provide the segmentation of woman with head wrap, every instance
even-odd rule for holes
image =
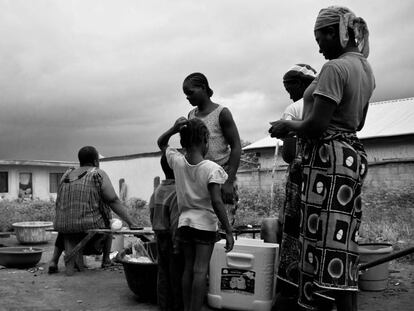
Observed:
[[[316,70],[309,65],[305,64],[296,64],[285,73],[283,77],[283,83],[285,88],[293,102],[284,111],[281,118],[285,120],[302,120],[304,116],[310,109],[314,100],[312,98],[305,101],[304,92],[316,77]],[[295,156],[296,152],[296,137],[289,137],[284,139],[284,144],[282,150],[282,156],[286,163],[291,163]],[[308,94],[307,98],[312,94]]]
[[[343,7],[329,7],[320,11],[315,24],[314,33],[320,51],[328,61],[322,68],[315,80],[306,91],[313,94],[313,107],[304,120],[281,120],[273,123],[269,131],[273,137],[283,137],[292,131],[302,137],[303,147],[301,152],[302,160],[301,214],[299,280],[299,305],[310,310],[320,310],[314,293],[323,290],[331,290],[331,295],[335,298],[337,310],[357,310],[356,296],[358,288],[358,232],[361,220],[361,187],[367,172],[367,161],[364,149],[355,133],[363,128],[370,98],[375,87],[375,82],[372,70],[367,60],[369,50],[367,25],[363,19],[355,16],[353,12]]]
[[[282,157],[288,164],[284,206],[279,210],[278,225],[278,242],[281,245],[277,278],[277,297],[275,302],[278,310],[291,310],[296,308],[298,295],[297,291],[299,270],[300,250],[299,234],[300,232],[300,225],[301,171],[300,140],[295,136],[283,137]],[[296,64],[287,71],[283,77],[283,83],[291,98],[294,102],[287,107],[282,115],[282,120],[303,120],[306,111],[309,111],[313,103],[313,99],[312,94],[304,94],[308,87],[314,80],[316,76],[316,70],[309,65],[305,64]]]

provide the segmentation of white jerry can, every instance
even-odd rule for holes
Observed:
[[[224,248],[226,240],[221,240],[215,244],[209,268],[209,290],[207,296],[208,303],[211,307],[219,309],[246,310],[249,311],[271,311],[272,303],[274,293],[275,269],[278,256],[279,245],[274,243],[264,243],[263,240],[241,238],[236,240],[233,250],[226,254]]]

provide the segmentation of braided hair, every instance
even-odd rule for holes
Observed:
[[[193,146],[198,146],[202,144],[206,144],[208,141],[210,133],[207,127],[201,119],[195,118],[188,120],[187,124],[180,129],[180,143],[183,148],[189,148]]]
[[[206,90],[208,96],[211,97],[212,97],[213,93],[213,91],[210,87],[207,79],[205,75],[201,73],[197,72],[196,72],[187,76],[184,80],[184,82],[189,81],[191,82],[191,84],[197,87],[204,87]]]

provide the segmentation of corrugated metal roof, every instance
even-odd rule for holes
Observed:
[[[362,139],[378,137],[394,136],[403,135],[414,134],[414,98],[408,98],[404,99],[401,99],[386,101],[372,103],[370,104],[364,128],[358,133],[358,137]]]
[[[261,139],[243,148],[243,150],[250,150],[263,148],[274,147],[276,146],[276,142],[280,142],[279,143],[280,146],[282,141],[278,139],[272,138],[269,136],[266,137]]]
[[[414,98],[406,98],[404,99],[400,99],[385,101],[370,103],[368,112],[364,128],[357,134],[360,139],[406,135],[414,134]],[[250,150],[271,147],[275,147],[278,140],[268,136],[253,143],[243,148],[243,150]]]

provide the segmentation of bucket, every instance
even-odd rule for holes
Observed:
[[[277,243],[278,220],[278,218],[264,218],[261,225],[261,232],[260,230],[261,239],[265,241],[263,242],[270,243]]]
[[[366,291],[381,291],[387,288],[388,283],[389,269],[389,261],[379,265],[368,269],[362,273],[359,277],[359,289]],[[361,264],[373,261],[380,258],[392,253],[393,249],[391,244],[385,243],[368,243],[366,244],[360,244],[359,246],[360,262]]]

